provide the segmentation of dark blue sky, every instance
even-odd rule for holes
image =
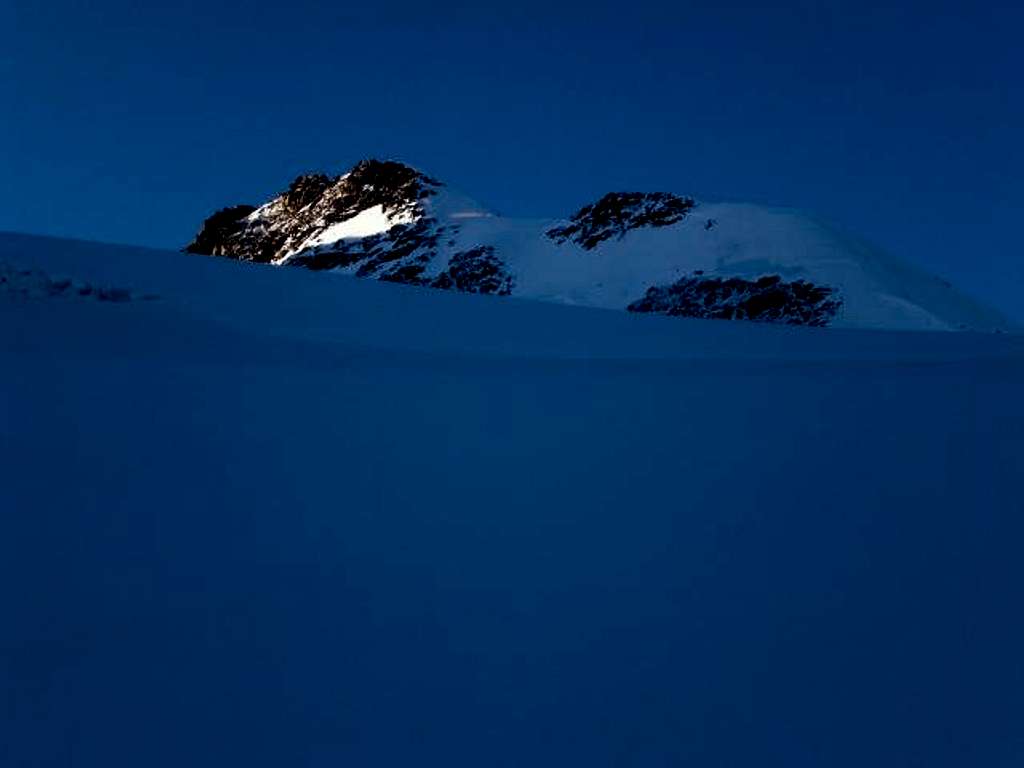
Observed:
[[[1022,4],[811,2],[766,4],[617,2],[584,7],[523,1],[498,12],[482,3],[437,3],[198,0],[141,3],[136,0],[0,0],[0,228],[160,246],[181,246],[211,210],[235,202],[260,202],[305,170],[339,171],[365,155],[394,157],[411,162],[508,215],[560,216],[610,189],[673,190],[708,199],[744,200],[798,207],[817,212],[938,273],[1023,320],[1024,263],[1020,235],[1024,187],[1024,57]]]

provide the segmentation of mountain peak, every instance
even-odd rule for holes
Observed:
[[[382,280],[457,291],[519,296],[563,303],[694,318],[726,318],[803,325],[917,329],[992,329],[1006,326],[1003,317],[963,296],[942,280],[797,213],[741,204],[708,204],[669,192],[611,192],[562,219],[542,221],[508,219],[493,214],[404,162],[367,158],[337,177],[315,172],[298,176],[284,191],[258,208],[243,205],[222,209],[208,218],[187,251],[243,260],[335,271]]]
[[[444,185],[402,162],[369,158],[358,162],[347,173],[334,177],[321,173],[301,174],[292,181],[286,190],[258,208],[244,205],[223,209],[206,220],[196,238],[184,249],[188,252],[231,257],[247,261],[279,263],[298,253],[326,242],[381,234],[400,224],[407,224],[423,217],[425,213],[421,202],[435,194]],[[345,223],[354,223],[355,227],[345,227]]]

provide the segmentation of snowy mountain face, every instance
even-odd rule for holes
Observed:
[[[669,193],[610,193],[561,220],[517,220],[499,216],[404,163],[366,159],[338,178],[319,174],[300,176],[281,194],[257,208],[243,204],[221,210],[208,218],[186,251],[255,262],[345,273],[360,277],[461,292],[518,296],[560,303],[696,318],[749,320],[797,325],[926,330],[997,330],[1008,325],[998,313],[971,300],[940,279],[892,257],[832,227],[795,212],[749,205],[704,203]]]

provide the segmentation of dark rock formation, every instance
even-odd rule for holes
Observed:
[[[379,205],[388,216],[417,219],[423,215],[420,201],[434,194],[440,183],[402,163],[370,159],[360,162],[347,174],[333,178],[322,174],[303,175],[295,179],[286,191],[258,209],[247,206],[238,206],[220,211],[207,219],[197,238],[184,249],[188,252],[224,256],[246,261],[275,262],[297,250],[307,240],[332,225],[349,219],[361,212]]]
[[[589,251],[600,243],[614,237],[623,238],[629,231],[643,227],[665,227],[681,222],[696,205],[694,199],[681,197],[668,193],[608,193],[595,204],[584,207],[571,218],[569,224],[549,230],[546,235],[560,245],[571,240]]]
[[[680,279],[671,285],[651,287],[645,296],[627,307],[628,311],[642,313],[657,313],[691,318],[748,320],[798,325],[825,326],[834,318],[842,303],[831,287],[815,285],[803,280],[784,282],[779,275],[764,276],[754,282],[735,277],[728,278],[706,277],[700,273]]]
[[[318,174],[299,175],[281,196],[282,206],[287,213],[294,215],[300,214],[302,210],[315,203],[322,197],[335,180],[324,174]]]
[[[194,241],[185,248],[186,252],[210,255],[230,255],[225,251],[231,238],[244,228],[242,220],[256,210],[253,206],[245,205],[238,205],[232,207],[221,209],[206,219]]]
[[[505,265],[495,254],[495,249],[491,246],[479,246],[474,248],[454,254],[451,258],[447,269],[435,278],[431,285],[437,288],[472,293],[503,295],[511,295],[514,282]]]

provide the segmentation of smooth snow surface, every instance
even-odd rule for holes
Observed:
[[[442,292],[198,256],[0,234],[0,273],[30,272],[39,290],[0,291],[0,765],[86,768],[224,766],[786,766],[1018,766],[1024,764],[1024,483],[1024,338],[1010,334],[880,332],[682,320]],[[134,297],[115,303],[50,293],[65,279]],[[572,283],[551,277],[533,290],[573,297]]]

